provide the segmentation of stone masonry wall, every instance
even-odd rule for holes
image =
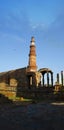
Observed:
[[[34,87],[38,87],[40,82],[40,73],[38,72],[29,72],[28,73],[27,68],[21,68],[19,69],[13,70],[6,72],[4,72],[0,73],[0,93],[10,98],[15,98],[16,95],[20,96],[18,95],[20,91],[26,90],[26,87],[28,90],[29,86],[30,86],[32,89]],[[30,76],[32,76],[32,85],[31,87],[30,85],[29,82]]]
[[[19,69],[18,69],[6,72],[0,73],[0,93],[10,98],[14,98],[16,96],[16,92],[19,87],[22,88],[23,87],[27,87],[26,73],[26,68],[21,68]]]

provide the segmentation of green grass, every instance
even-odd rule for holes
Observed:
[[[28,102],[32,101],[32,99],[25,98],[21,97],[16,97],[15,100],[17,101]]]

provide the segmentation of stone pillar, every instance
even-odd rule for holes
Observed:
[[[59,73],[57,73],[57,82],[59,85]]]
[[[44,74],[42,74],[43,78],[42,80],[43,84],[44,87]]]
[[[61,83],[63,87],[63,71],[61,71]]]
[[[47,71],[47,87],[49,87],[49,73]]]
[[[32,76],[30,76],[30,87],[32,84]]]
[[[53,73],[51,73],[51,85],[53,88]]]

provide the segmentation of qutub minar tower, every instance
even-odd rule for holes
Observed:
[[[36,72],[37,71],[36,58],[36,53],[35,40],[33,36],[31,39],[30,49],[29,56],[28,71],[32,72]]]

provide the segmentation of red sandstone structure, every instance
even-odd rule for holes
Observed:
[[[53,87],[53,74],[52,70],[51,70],[48,68],[42,68],[39,70],[37,70],[36,57],[36,50],[35,41],[34,37],[31,38],[30,47],[29,56],[28,65],[27,67],[14,70],[13,70],[6,72],[0,73],[0,93],[3,93],[5,96],[10,97],[11,97],[12,94],[12,98],[14,96],[16,96],[16,93],[18,89],[19,91],[25,89],[37,88],[42,87],[42,88],[45,87]],[[63,71],[61,71],[61,81],[63,87]],[[45,85],[45,73],[47,77],[47,82]],[[57,81],[59,84],[59,74],[57,74]],[[50,80],[51,78],[51,82],[49,82]],[[57,83],[56,85],[58,86]]]
[[[30,49],[29,58],[29,64],[27,70],[27,71],[32,72],[36,72],[37,71],[36,58],[36,53],[35,40],[33,36],[31,39]]]

